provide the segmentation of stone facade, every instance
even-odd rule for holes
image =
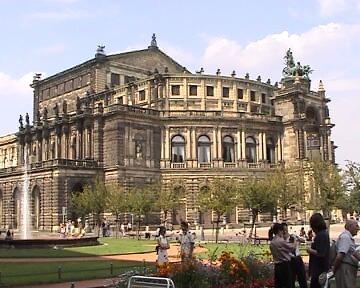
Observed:
[[[19,220],[19,201],[22,190],[25,158],[28,159],[28,173],[30,177],[32,221],[34,228],[48,229],[62,221],[62,209],[67,206],[69,194],[82,189],[84,185],[99,177],[107,182],[113,181],[129,187],[141,183],[150,183],[161,178],[165,185],[172,185],[185,190],[187,195],[174,222],[182,218],[192,222],[211,223],[211,215],[201,215],[193,205],[197,194],[209,179],[217,176],[242,178],[252,175],[261,176],[281,164],[294,165],[310,159],[320,159],[334,161],[334,145],[331,139],[331,124],[326,103],[325,92],[321,82],[317,92],[310,91],[310,79],[297,76],[282,78],[280,85],[249,79],[248,74],[243,78],[236,77],[235,72],[230,76],[223,76],[219,70],[215,75],[206,75],[202,71],[192,74],[160,50],[154,42],[147,49],[107,56],[101,46],[93,59],[42,80],[37,75],[32,84],[34,91],[34,113],[33,124],[21,122],[18,133],[0,138],[0,225],[16,227]],[[238,223],[249,220],[248,213],[239,207],[228,216],[227,222]],[[270,215],[263,215],[264,220]]]

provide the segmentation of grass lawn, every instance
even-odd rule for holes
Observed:
[[[266,257],[265,254],[270,252],[269,245],[258,245],[248,244],[228,243],[208,243],[203,246],[209,251],[202,253],[196,254],[197,257],[204,259],[213,259],[220,256],[223,251],[232,252],[234,257],[247,256],[250,252],[254,253],[258,257]]]
[[[116,254],[135,253],[150,252],[154,251],[155,244],[155,240],[144,240],[128,239],[108,237],[99,238],[100,245],[95,246],[73,247],[67,247],[55,249],[53,248],[0,248],[0,257],[6,258],[9,257],[18,257],[22,258],[27,257],[75,257],[83,256],[106,255]]]
[[[0,285],[10,286],[17,285],[26,285],[44,283],[54,283],[90,279],[112,277],[126,271],[133,270],[140,271],[144,271],[144,264],[140,262],[122,261],[80,261],[60,262],[30,263],[0,263],[1,279]],[[148,269],[155,270],[154,265],[150,264],[146,264],[146,268]],[[61,267],[61,279],[59,279],[58,268]],[[113,270],[111,275],[111,262],[113,265]]]

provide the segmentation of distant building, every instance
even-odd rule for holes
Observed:
[[[260,75],[256,80],[251,80],[248,74],[243,77],[221,75],[220,69],[213,75],[205,74],[203,69],[193,74],[160,50],[153,35],[152,43],[147,49],[106,56],[103,45],[98,48],[95,58],[44,79],[37,74],[32,84],[34,91],[33,122],[19,120],[20,127],[17,133],[0,138],[0,227],[19,225],[20,195],[23,188],[24,154],[28,155],[31,195],[32,225],[37,229],[48,229],[62,222],[63,206],[67,208],[70,192],[79,191],[98,176],[106,181],[114,181],[130,187],[139,183],[149,183],[161,178],[164,183],[172,183],[172,187],[186,191],[186,198],[172,221],[177,222],[181,218],[192,222],[209,224],[212,220],[211,213],[201,214],[194,205],[196,196],[209,179],[218,176],[244,178],[250,173],[261,176],[281,164],[294,165],[308,159],[318,159],[334,161],[334,145],[331,139],[331,125],[327,105],[328,100],[321,82],[317,92],[310,91],[309,66],[295,65],[289,49],[286,59],[287,63],[279,85],[261,81]],[[227,222],[238,223],[249,220],[248,211],[239,207],[228,216]],[[263,214],[261,220],[271,220],[271,215]]]

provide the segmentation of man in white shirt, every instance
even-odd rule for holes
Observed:
[[[181,223],[181,230],[182,230],[179,236],[180,236],[180,251],[181,261],[184,263],[188,261],[189,261],[192,256],[194,245],[195,235],[189,230],[189,226],[187,222],[183,221]]]
[[[360,259],[360,253],[356,249],[356,245],[353,236],[357,235],[359,228],[357,221],[353,219],[348,219],[345,225],[345,229],[339,236],[336,242],[336,249],[337,253],[334,264],[333,271],[335,275],[336,281],[336,287],[347,288],[356,288],[356,281],[358,266],[358,262]]]

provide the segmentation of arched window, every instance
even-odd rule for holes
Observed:
[[[254,138],[252,137],[247,137],[245,143],[245,149],[246,159],[248,163],[255,163],[256,161],[256,143]]]
[[[270,163],[275,163],[275,146],[274,142],[272,138],[268,138],[266,142],[266,152],[267,162]]]
[[[222,144],[222,160],[225,162],[235,162],[234,151],[234,143],[233,138],[229,136],[225,136],[223,139]]]
[[[179,135],[177,135],[173,137],[171,143],[171,161],[174,163],[180,163],[184,162],[184,154],[185,142],[183,137]]]
[[[209,163],[211,159],[210,158],[210,145],[211,147],[210,139],[206,136],[203,135],[198,138],[198,146],[197,150],[198,162],[201,163]]]
[[[74,136],[71,141],[72,141],[71,143],[71,147],[72,159],[74,159],[75,161],[76,157],[76,147],[77,145],[76,140],[76,136]]]
[[[14,209],[13,224],[13,228],[18,228],[20,224],[21,210],[21,197],[19,189],[16,187],[13,192],[13,199]]]
[[[35,186],[33,189],[32,195],[33,209],[32,207],[33,215],[33,227],[36,229],[38,229],[40,224],[40,190],[38,186]]]

